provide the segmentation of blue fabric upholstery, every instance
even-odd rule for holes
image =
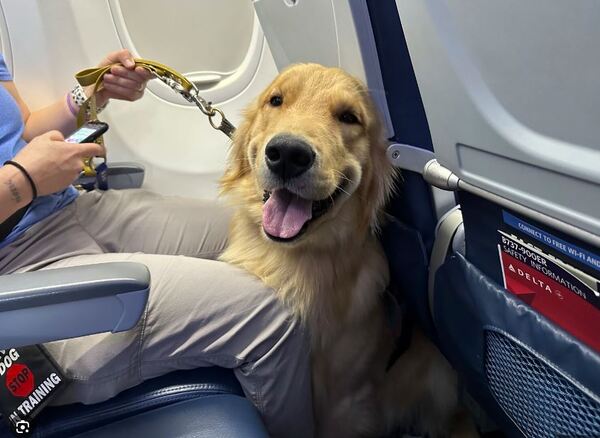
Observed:
[[[406,304],[406,315],[419,323],[430,337],[435,336],[429,310],[427,287],[427,273],[430,253],[433,245],[437,219],[429,185],[424,180],[420,174],[404,170],[398,182],[399,188],[389,204],[388,211],[396,220],[388,224],[381,238],[390,263],[393,290],[398,300]],[[432,141],[422,101],[394,0],[371,0],[367,2],[390,114],[394,129],[394,136],[391,140],[433,151]]]
[[[389,289],[399,302],[406,304],[406,311],[403,316],[419,323],[428,335],[434,336],[433,322],[430,315],[427,297],[428,266],[429,262],[426,249],[419,232],[394,218],[388,218],[380,239],[388,260],[390,272],[390,282]],[[403,327],[407,329],[407,323]]]
[[[182,438],[186,437],[203,438],[269,438],[256,410],[248,400],[242,397],[233,395],[213,395],[172,404],[152,411],[132,416],[128,418],[76,436],[82,438],[129,438],[136,436],[147,438]]]
[[[394,129],[393,141],[418,147],[432,151],[433,146],[428,123],[397,9],[395,0],[371,0],[367,3],[375,41],[390,114]],[[418,173],[406,171],[402,175],[401,188],[390,204],[390,213],[420,234],[428,255],[432,248],[437,220],[429,186]]]
[[[147,381],[136,387],[132,388],[105,402],[92,405],[76,404],[45,409],[36,420],[33,436],[48,438],[71,436],[115,423],[120,424],[127,428],[130,437],[132,430],[129,425],[136,424],[141,420],[133,419],[147,414],[146,419],[156,414],[167,427],[176,422],[181,422],[183,413],[189,413],[192,418],[187,422],[197,428],[195,436],[210,436],[201,434],[218,424],[218,415],[222,414],[222,423],[230,422],[233,431],[237,427],[242,427],[244,422],[248,421],[249,436],[264,436],[256,424],[258,413],[250,403],[244,399],[243,391],[231,370],[214,367],[175,372]],[[196,401],[205,398],[209,398],[204,404],[192,403],[182,408],[167,409],[171,405]],[[0,437],[11,436],[3,421],[0,425]],[[213,399],[219,406],[203,411],[211,402]],[[173,429],[181,430],[184,437],[191,429]],[[207,426],[202,426],[199,418],[205,418]],[[241,416],[237,419],[233,419],[238,411]],[[160,435],[153,436],[180,436],[170,434]],[[218,427],[226,427],[223,423]]]
[[[402,27],[395,0],[369,0],[367,3],[377,49],[380,66],[386,92],[388,106],[395,132],[394,140],[433,151],[433,145],[426,116]]]

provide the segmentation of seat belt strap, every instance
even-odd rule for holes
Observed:
[[[430,260],[428,280],[428,299],[431,317],[434,318],[434,297],[435,275],[440,266],[444,263],[449,248],[451,247],[452,241],[459,227],[463,222],[462,213],[458,205],[442,217],[438,226]]]

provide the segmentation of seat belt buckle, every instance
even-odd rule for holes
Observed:
[[[97,189],[105,191],[109,189],[108,182],[108,166],[105,158],[102,163],[95,168],[96,176],[96,185]]]

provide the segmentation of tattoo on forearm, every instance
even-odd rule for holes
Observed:
[[[12,180],[13,179],[9,179],[9,180],[5,182],[5,184],[10,192],[12,198],[16,203],[20,203],[22,201],[22,197],[16,185]]]

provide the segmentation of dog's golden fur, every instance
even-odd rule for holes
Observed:
[[[392,340],[387,333],[380,297],[388,283],[388,266],[376,235],[385,203],[393,187],[394,171],[386,157],[386,143],[376,110],[363,84],[341,70],[312,64],[299,64],[282,72],[246,111],[244,121],[236,132],[226,172],[222,180],[222,190],[237,208],[232,225],[229,244],[221,259],[250,271],[275,290],[279,296],[307,326],[311,337],[313,372],[313,395],[319,437],[377,436],[401,424],[412,424],[433,435],[446,433],[456,406],[456,391],[452,372],[435,348],[421,336],[416,337],[411,348],[387,374],[385,369],[392,347]],[[283,133],[301,138],[314,149],[316,158],[308,182],[298,187],[298,195],[315,201],[327,198],[340,186],[344,190],[326,214],[310,223],[305,233],[293,242],[277,242],[268,238],[263,228],[263,193],[273,188],[265,163],[265,146],[274,136]],[[357,118],[348,123],[340,119],[346,112]],[[280,96],[282,105],[271,105],[272,96]]]

